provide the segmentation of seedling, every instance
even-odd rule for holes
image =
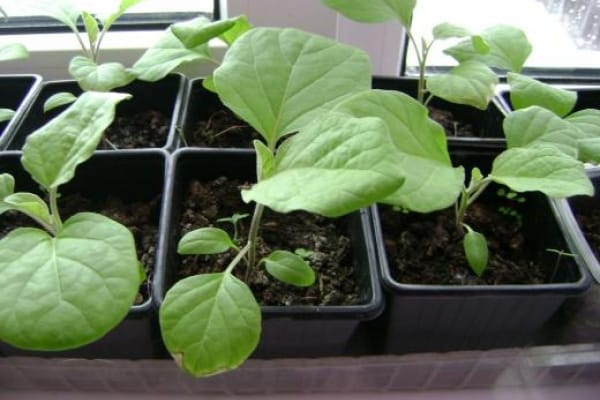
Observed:
[[[76,348],[99,339],[118,324],[126,315],[134,301],[144,274],[136,255],[133,235],[122,225],[102,215],[86,212],[79,213],[63,221],[58,208],[60,186],[72,180],[77,166],[91,157],[105,128],[113,121],[115,105],[129,96],[121,93],[86,92],[65,111],[29,136],[23,149],[22,166],[44,190],[49,199],[47,203],[35,193],[15,192],[15,179],[9,174],[0,174],[0,214],[10,210],[18,211],[30,217],[43,228],[16,228],[0,240],[0,339],[16,347],[31,350],[63,350]]]
[[[234,232],[232,240],[237,243],[239,238],[239,235],[238,222],[250,216],[246,213],[242,214],[234,213],[231,217],[221,218],[216,221],[219,222],[230,222],[233,226]]]
[[[556,275],[560,266],[561,262],[563,256],[573,258],[573,260],[576,256],[575,254],[551,248],[546,249],[546,251],[550,253],[554,253],[557,255],[550,281],[554,281]]]

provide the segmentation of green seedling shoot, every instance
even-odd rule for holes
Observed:
[[[24,147],[21,162],[23,167],[44,190],[47,202],[34,193],[15,191],[15,179],[8,173],[0,173],[0,214],[13,210],[27,215],[41,227],[16,228],[0,240],[0,340],[22,349],[50,351],[72,349],[97,340],[119,324],[133,304],[144,274],[136,255],[134,239],[130,231],[122,225],[102,215],[86,212],[76,214],[66,220],[61,219],[59,208],[59,189],[73,178],[77,167],[91,157],[105,128],[113,121],[115,106],[129,96],[121,93],[85,92],[77,101],[55,118],[29,136]]]
[[[576,256],[575,254],[551,248],[546,249],[546,251],[550,253],[553,253],[557,255],[550,281],[554,281],[555,278],[561,263],[563,257],[569,257],[574,259]]]
[[[250,216],[246,213],[242,214],[234,213],[231,217],[221,218],[216,221],[219,222],[229,222],[232,224],[234,231],[233,238],[232,238],[234,242],[238,242],[239,236],[238,222]]]

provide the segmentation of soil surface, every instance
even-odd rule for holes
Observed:
[[[145,267],[147,279],[141,286],[135,304],[141,304],[149,298],[150,289],[149,284],[154,270],[156,247],[158,232],[158,216],[160,204],[160,196],[146,202],[125,202],[115,197],[109,197],[95,201],[77,194],[73,195],[66,195],[59,200],[59,206],[63,220],[78,212],[87,211],[100,213],[119,222],[131,230],[135,239],[138,258]],[[28,217],[20,213],[10,211],[0,215],[0,239],[17,227],[27,226],[38,227],[36,223]]]
[[[106,131],[105,137],[110,143],[103,139],[99,147],[103,149],[110,149],[114,147],[121,149],[146,148],[159,148],[165,145],[169,131],[170,121],[168,117],[157,111],[144,111],[136,114],[119,117],[118,116]]]
[[[600,259],[600,208],[596,207],[584,213],[576,213],[576,219],[582,231],[597,259]]]
[[[399,283],[455,285],[487,285],[543,283],[545,279],[544,270],[533,259],[518,221],[497,211],[498,205],[491,206],[480,202],[471,205],[466,221],[473,229],[484,234],[488,242],[489,254],[488,266],[480,279],[471,270],[465,258],[461,236],[456,229],[453,209],[428,214],[406,213],[394,210],[388,206],[379,206],[380,216],[386,252],[392,275]]]
[[[355,268],[351,249],[351,245],[344,219],[329,219],[302,212],[280,214],[265,210],[263,217],[257,251],[259,259],[276,249],[293,251],[303,249],[314,252],[308,260],[316,273],[316,284],[308,288],[299,288],[279,282],[267,274],[262,266],[257,267],[250,277],[250,287],[261,305],[326,305],[355,304],[360,301],[359,290],[354,274]],[[250,214],[238,223],[239,234],[236,242],[244,244],[247,237],[253,206],[243,203],[240,196],[240,188],[247,183],[221,177],[211,181],[204,182],[192,181],[189,185],[184,201],[184,206],[180,222],[180,231],[178,237],[194,229],[209,226],[213,226],[226,230],[233,238],[234,232],[232,223],[216,221],[237,214]],[[223,271],[235,255],[233,251],[216,255],[181,257],[181,265],[178,272],[178,279],[201,273],[216,272]],[[242,281],[246,272],[243,262],[233,271]]]
[[[260,135],[251,127],[245,122],[236,117],[229,109],[223,109],[213,112],[207,120],[200,120],[196,124],[186,136],[186,141],[188,146],[203,147],[230,148],[253,148],[252,140],[260,139]]]
[[[457,120],[451,111],[439,109],[429,106],[430,117],[444,127],[447,136],[452,137],[474,137],[479,135],[474,130],[472,124]]]

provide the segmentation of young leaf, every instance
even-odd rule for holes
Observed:
[[[223,33],[219,36],[229,47],[243,34],[249,30],[252,29],[252,25],[248,21],[246,16],[242,15],[233,19],[235,22],[233,27]]]
[[[69,72],[78,83],[83,90],[88,91],[96,91],[103,92],[112,90],[112,89],[124,86],[133,81],[137,77],[132,72],[119,63],[115,62],[106,63],[98,65],[92,60],[83,56],[75,56],[71,61],[69,65]]]
[[[4,108],[0,108],[0,122],[8,121],[8,120],[12,119],[15,113],[15,111],[10,109]]]
[[[460,26],[448,23],[441,23],[433,27],[433,35],[434,39],[462,38],[463,37],[470,36],[471,32],[467,29]]]
[[[84,92],[76,101],[58,116],[36,131],[29,135],[23,148],[22,164],[36,182],[40,184],[49,191],[72,179],[77,166],[88,159],[93,153],[102,137],[104,130],[113,122],[116,104],[130,96],[126,94],[109,92]]]
[[[516,110],[536,105],[547,109],[562,117],[570,113],[574,107],[577,100],[577,94],[576,92],[549,85],[532,78],[519,74],[509,72],[507,75],[507,80],[510,86],[510,99],[512,104],[512,108]]]
[[[453,103],[470,105],[479,109],[483,110],[487,109],[489,102],[495,94],[495,87],[498,83],[498,79],[495,73],[488,67],[484,64],[474,61],[467,61],[451,69],[448,73],[429,76],[426,82],[427,90],[432,94]]]
[[[478,277],[481,277],[487,266],[488,262],[489,254],[487,242],[485,236],[480,233],[475,231],[465,224],[462,225],[467,229],[467,232],[463,238],[463,246],[468,264]]]
[[[341,113],[331,113],[319,117],[295,135],[285,141],[279,148],[275,158],[275,165],[271,176],[259,182],[249,190],[242,191],[242,197],[245,202],[255,201],[265,205],[279,212],[287,212],[295,210],[305,210],[330,217],[340,216],[366,206],[387,197],[401,185],[404,179],[398,173],[395,163],[397,158],[390,150],[393,146],[384,123],[379,118],[353,118]]]
[[[186,48],[194,48],[198,46],[209,42],[209,40],[217,37],[223,34],[232,28],[236,24],[236,19],[219,20],[212,23],[208,18],[202,16],[191,20],[190,20],[177,23],[172,25],[171,29],[176,38],[183,43]]]
[[[443,51],[454,58],[460,63],[472,60],[481,62],[491,67],[495,67],[515,72],[519,72],[523,67],[526,60],[531,53],[532,47],[525,34],[519,29],[511,26],[503,25],[499,25],[487,29],[481,33],[481,37],[489,47],[489,51],[484,54],[474,48],[473,43],[471,39],[465,39],[458,44]]]
[[[69,92],[60,92],[53,95],[47,99],[44,103],[43,107],[43,111],[46,112],[61,106],[71,104],[77,100],[76,96]]]
[[[114,22],[119,18],[125,13],[126,13],[128,9],[146,0],[121,0],[119,7],[117,11],[109,15],[103,19],[104,31],[108,31]]]
[[[487,42],[486,42],[484,38],[479,35],[474,35],[471,37],[471,41],[472,45],[476,52],[480,54],[487,54],[490,50],[491,49]]]
[[[226,231],[221,229],[210,227],[193,230],[184,235],[179,242],[177,252],[182,255],[203,254],[212,254],[221,253],[236,247]]]
[[[163,340],[168,350],[182,369],[195,376],[207,376],[236,368],[249,357],[259,342],[261,327],[261,311],[250,289],[241,281],[228,273],[213,273],[189,277],[179,281],[168,291],[159,312],[159,319]]]
[[[30,0],[25,2],[28,8],[30,8],[33,14],[43,15],[57,20],[70,28],[73,32],[77,32],[77,22],[82,11],[77,7],[76,3],[70,0]]]
[[[52,219],[47,204],[38,196],[31,193],[20,192],[12,194],[0,199],[0,214],[1,214],[9,210],[16,210],[46,224],[46,226],[52,226]]]
[[[6,197],[14,193],[15,183],[14,179],[11,174],[4,173],[0,175],[0,201]]]
[[[410,27],[413,11],[416,4],[416,0],[371,0],[367,1],[361,0],[322,0],[325,5],[337,11],[348,18],[360,22],[371,23],[384,22],[396,19],[401,22],[404,27]]]
[[[357,117],[377,116],[384,121],[390,133],[394,145],[387,151],[389,156],[394,158],[393,172],[406,179],[404,184],[391,195],[380,201],[396,205],[418,212],[429,212],[449,207],[454,203],[464,184],[464,172],[462,168],[453,168],[448,151],[445,132],[441,126],[429,118],[427,109],[408,95],[394,91],[372,90],[352,96],[335,108],[335,112],[341,112]]]
[[[236,40],[226,53],[223,62],[214,72],[214,82],[220,98],[225,105],[246,121],[264,137],[269,148],[273,149],[278,139],[299,129],[336,104],[343,96],[368,89],[371,81],[370,59],[362,50],[319,36],[294,29],[254,28]]]
[[[254,140],[253,143],[256,153],[257,159],[256,163],[257,167],[257,180],[260,181],[270,177],[273,173],[274,166],[275,162],[273,153],[269,149],[264,143],[258,140]]]
[[[98,22],[95,17],[86,11],[84,11],[81,13],[85,28],[88,38],[91,48],[94,46],[98,38],[99,31]]]
[[[265,267],[268,273],[277,279],[288,284],[300,287],[305,287],[312,286],[315,281],[315,275],[314,271],[306,261],[300,256],[288,251],[276,250],[260,261],[265,263]]]
[[[489,177],[494,181],[507,186],[516,192],[539,191],[550,197],[567,197],[577,195],[592,195],[594,190],[592,185],[586,174],[582,163],[553,147],[531,147],[529,148],[514,148],[503,151],[494,161],[492,171]]]
[[[140,282],[134,239],[127,228],[101,215],[89,213],[80,213],[68,219],[54,238],[42,230],[31,228],[18,228],[0,240],[0,314],[0,339],[18,348],[34,350],[63,350],[78,347],[98,339],[112,329],[125,317],[137,294]]]
[[[0,46],[0,61],[4,61],[20,59],[27,58],[29,54],[26,48],[22,44],[18,44],[14,43],[16,44],[12,44],[4,45]]]
[[[593,138],[591,139],[582,139],[577,142],[578,145],[579,155],[578,159],[584,162],[588,162],[596,164],[600,163],[600,138]]]

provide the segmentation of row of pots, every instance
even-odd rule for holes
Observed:
[[[577,225],[572,218],[562,213],[570,213],[569,202],[549,200],[541,196],[528,195],[523,225],[530,228],[536,253],[549,247],[567,250],[577,255],[575,261],[569,259],[556,275],[549,257],[545,259],[547,283],[531,285],[455,286],[404,284],[393,277],[389,270],[378,207],[364,209],[347,217],[360,290],[360,304],[344,306],[263,306],[263,332],[260,345],[253,356],[262,358],[299,356],[307,357],[332,355],[475,349],[525,345],[535,340],[535,335],[568,297],[583,293],[592,283],[585,264],[596,260],[589,249],[581,245]],[[122,89],[134,98],[118,107],[118,116],[150,107],[171,116],[168,136],[162,148],[111,151],[99,150],[94,157],[79,168],[75,179],[61,189],[61,194],[78,193],[91,198],[105,197],[109,193],[127,202],[149,202],[158,197],[160,201],[153,217],[158,233],[155,245],[155,263],[144,300],[131,308],[128,318],[101,340],[78,350],[59,353],[64,357],[117,358],[145,358],[166,357],[157,323],[156,313],[166,291],[175,281],[180,262],[176,252],[184,192],[190,181],[213,179],[223,175],[248,180],[254,180],[255,154],[251,149],[216,149],[185,147],[181,138],[201,119],[205,119],[220,106],[216,96],[202,88],[200,80],[189,81],[178,75],[172,75],[157,83],[134,83]],[[27,134],[43,124],[53,114],[44,115],[42,109],[44,101],[59,90],[77,92],[74,82],[49,82],[33,89],[21,115],[2,134],[4,151],[0,152],[0,171],[14,174],[19,190],[36,190],[36,185],[20,167],[20,150]],[[502,102],[500,97],[485,111],[475,113],[465,107],[456,107],[453,111],[473,121],[474,131],[485,138],[449,139],[453,160],[468,167],[470,163],[487,166],[504,144],[501,138]],[[409,91],[415,86],[413,80],[375,78],[373,87]],[[15,355],[23,352],[0,343],[0,354]],[[600,185],[600,172],[589,170],[595,186]]]

